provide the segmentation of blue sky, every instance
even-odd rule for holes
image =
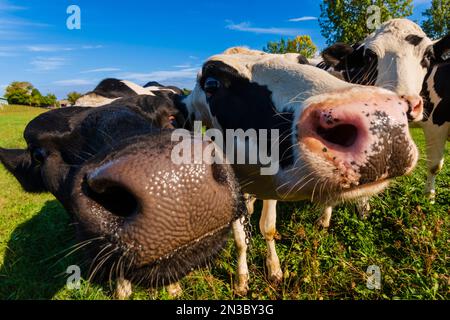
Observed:
[[[300,34],[308,34],[321,49],[326,43],[320,33],[318,22],[320,0],[271,0],[208,0],[187,1],[175,0],[168,1],[154,0],[139,1],[135,0],[121,1],[93,0],[0,0],[0,94],[11,81],[29,81],[44,93],[52,92],[62,99],[69,91],[85,92],[94,88],[99,81],[107,77],[115,77],[129,80],[142,84],[151,80],[158,81],[164,84],[192,88],[195,80],[195,76],[203,60],[231,46],[243,45],[260,50],[269,41]],[[69,30],[66,25],[68,5],[79,5],[81,12],[81,30]],[[429,5],[432,0],[415,0],[415,11],[412,19],[421,20],[421,14]]]

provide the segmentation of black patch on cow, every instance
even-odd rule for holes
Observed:
[[[203,89],[207,78],[213,77],[221,82],[221,86],[208,100],[212,115],[216,117],[219,123],[223,129],[241,129],[245,131],[249,129],[254,129],[258,132],[259,129],[265,129],[269,130],[268,135],[270,140],[270,129],[279,129],[280,138],[280,164],[282,168],[292,165],[293,161],[293,157],[292,144],[290,135],[292,131],[293,114],[293,110],[285,110],[282,112],[277,112],[272,100],[272,93],[267,87],[251,82],[238,73],[236,69],[220,61],[208,61],[203,67],[202,77],[199,82]]]
[[[412,45],[417,46],[422,42],[424,38],[423,37],[411,34],[405,38],[406,41]]]
[[[111,78],[101,81],[100,84],[94,89],[93,93],[97,94],[104,97],[112,99],[119,98],[136,96],[138,94],[130,88],[120,80]]]
[[[322,56],[324,60],[325,64],[319,64],[318,67],[326,70],[330,67],[333,67],[335,71],[341,72],[342,75],[347,82],[366,85],[374,85],[377,79],[378,73],[377,69],[378,65],[378,59],[376,54],[358,43],[351,46],[342,43],[337,43],[323,51]]]
[[[439,126],[443,125],[446,122],[450,122],[450,62],[438,66],[433,80],[434,82],[434,89],[441,100],[435,108],[433,113],[432,118],[433,123]]]
[[[432,113],[434,106],[433,102],[431,101],[430,92],[428,86],[428,81],[430,77],[433,70],[433,68],[429,69],[425,77],[421,93],[421,97],[423,98],[424,106],[423,118],[422,121],[424,122],[428,121],[429,118]]]
[[[163,85],[155,81],[151,81],[149,82],[143,86],[145,87],[143,88],[154,87],[164,87]]]

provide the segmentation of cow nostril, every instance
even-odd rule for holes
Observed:
[[[102,188],[96,191],[87,185],[87,196],[105,209],[112,214],[116,216],[123,217],[129,217],[137,213],[139,208],[139,204],[135,196],[127,190],[120,186],[115,186],[113,185]]]
[[[356,141],[358,136],[358,129],[353,125],[347,124],[343,124],[330,128],[324,128],[319,126],[316,131],[318,135],[326,141],[343,147],[349,147],[353,145]]]

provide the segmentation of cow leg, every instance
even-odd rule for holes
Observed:
[[[316,222],[316,226],[319,227],[326,229],[329,228],[332,214],[333,207],[329,206],[327,206],[324,210],[324,211],[320,217]]]
[[[426,140],[427,156],[427,160],[428,174],[425,192],[433,205],[435,201],[435,184],[436,176],[442,169],[444,164],[444,160],[445,144],[449,134],[449,125],[444,125],[439,127],[437,126],[432,125],[424,127],[424,131]]]
[[[268,271],[268,277],[270,281],[274,283],[278,283],[282,281],[283,275],[280,265],[280,262],[276,252],[275,243],[274,239],[276,232],[276,208],[277,200],[264,200],[263,203],[262,215],[260,221],[260,229],[262,234],[266,241],[267,247],[267,257],[266,264]]]
[[[129,298],[132,294],[132,285],[130,281],[121,277],[119,277],[116,282],[116,287],[114,295],[116,299],[121,300],[125,300]]]
[[[176,282],[165,287],[170,298],[178,298],[182,295],[183,291],[181,286],[179,282]]]
[[[368,218],[370,214],[370,209],[371,209],[369,201],[369,198],[364,198],[362,199],[357,201],[356,206],[358,214],[360,219],[363,220]]]
[[[234,239],[236,247],[238,258],[237,264],[238,268],[237,273],[237,282],[234,290],[237,295],[243,296],[247,295],[248,289],[249,274],[248,270],[247,257],[247,247],[246,234],[244,226],[244,217],[240,218],[242,219],[237,220],[232,224]]]

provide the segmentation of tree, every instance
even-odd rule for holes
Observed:
[[[43,97],[39,90],[35,88],[33,88],[30,95],[29,102],[30,100],[30,105],[36,107],[40,107],[42,103],[43,99]]]
[[[440,38],[446,35],[450,32],[450,0],[433,0],[430,8],[421,14],[426,18],[422,23],[422,27],[425,32],[430,37],[436,39]]]
[[[42,98],[41,102],[40,107],[59,107],[58,100],[57,102],[57,97],[53,94],[47,94],[46,96],[42,97]]]
[[[263,50],[266,52],[279,54],[290,53],[298,53],[302,55],[307,58],[312,58],[317,51],[317,47],[313,42],[310,36],[307,35],[297,36],[297,37],[293,39],[286,39],[288,40],[282,39],[277,42],[268,42],[267,46]]]
[[[373,24],[373,20],[379,12],[379,22],[382,23],[393,18],[399,18],[411,16],[413,7],[412,0],[325,0],[320,6],[321,14],[319,20],[319,24],[321,28],[321,34],[326,38],[329,45],[338,42],[342,42],[350,44],[362,41],[366,36],[374,31],[374,28],[369,28],[368,24]],[[377,6],[379,11],[375,10],[372,6]]]
[[[30,105],[30,101],[31,93],[33,89],[33,85],[31,83],[27,82],[19,82],[15,81],[17,82],[13,82],[6,88],[4,97],[8,100],[8,104]]]
[[[67,96],[67,100],[72,104],[70,105],[75,105],[76,101],[82,96],[82,94],[77,92],[70,92]]]

